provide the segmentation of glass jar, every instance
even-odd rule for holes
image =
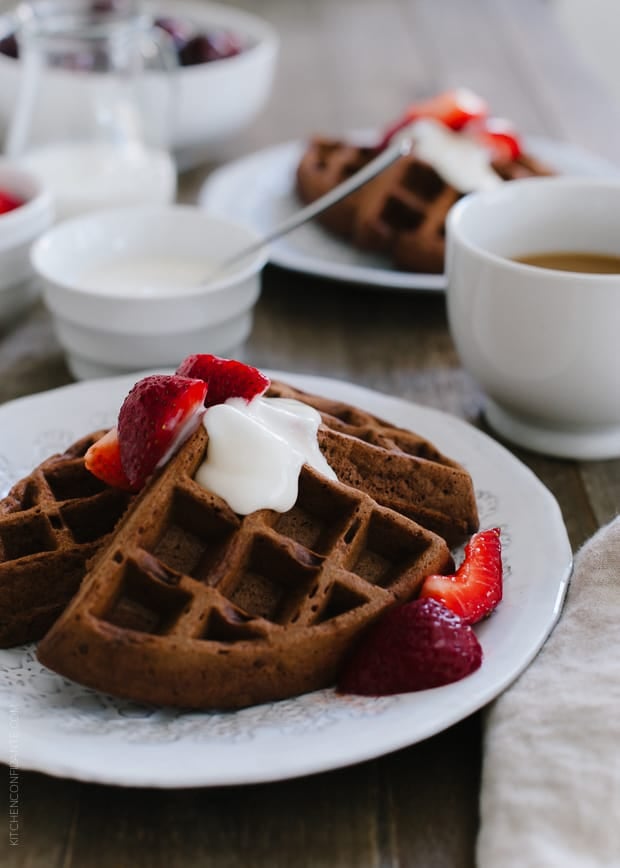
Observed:
[[[53,195],[58,219],[105,207],[131,204],[171,202],[176,192],[176,170],[169,149],[173,99],[173,73],[177,55],[160,30],[151,27],[137,0],[38,0],[18,6],[18,40],[21,72],[20,89],[5,143],[6,154],[38,174]]]

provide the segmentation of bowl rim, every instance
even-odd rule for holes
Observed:
[[[46,254],[51,245],[65,243],[63,237],[75,231],[76,226],[101,223],[113,225],[121,220],[170,219],[176,214],[186,214],[197,220],[243,231],[248,235],[248,245],[262,240],[260,235],[248,225],[220,217],[191,204],[178,203],[167,205],[139,205],[110,208],[89,212],[55,224],[36,239],[30,249],[30,261],[35,273],[47,283],[47,291],[59,290],[80,299],[92,299],[120,304],[134,303],[163,304],[196,298],[203,295],[210,298],[259,274],[267,263],[269,256],[269,246],[266,242],[254,253],[249,255],[245,265],[236,267],[229,273],[225,272],[209,284],[201,284],[159,294],[147,298],[138,294],[125,293],[116,295],[80,286],[76,279],[68,279],[46,265]]]
[[[25,241],[30,228],[34,229],[43,214],[49,215],[50,223],[53,216],[53,199],[51,193],[36,173],[30,171],[13,160],[0,156],[0,189],[10,189],[3,177],[12,176],[27,181],[33,188],[34,192],[19,207],[0,215],[0,223],[2,230],[0,237],[0,252],[10,248]]]

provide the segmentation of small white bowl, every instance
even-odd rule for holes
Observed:
[[[0,160],[0,190],[10,193],[25,202],[20,207],[0,215],[0,327],[4,328],[11,323],[32,304],[38,294],[39,288],[30,262],[29,253],[32,242],[52,224],[54,216],[51,196],[35,176],[7,161]]]
[[[260,294],[260,273],[268,258],[265,247],[222,276],[204,284],[201,278],[221,259],[260,240],[252,229],[214,217],[193,206],[178,206],[128,207],[91,213],[56,225],[37,241],[31,250],[32,265],[42,280],[44,301],[52,314],[56,334],[67,355],[68,366],[76,378],[83,379],[157,367],[175,367],[186,356],[197,351],[231,355],[250,334],[253,318],[253,307]],[[175,290],[173,271],[179,277]]]
[[[276,31],[267,21],[252,12],[198,0],[154,0],[146,6],[152,17],[165,16],[187,20],[203,32],[222,29],[238,36],[246,47],[239,55],[194,65],[181,67],[174,72],[174,107],[170,146],[181,170],[214,157],[214,151],[249,126],[263,107],[271,93],[279,50],[279,39]],[[69,80],[66,71],[60,69],[49,73],[55,80],[49,83],[54,105],[48,107],[55,118],[60,113],[66,116],[68,126],[72,116],[78,115],[84,102],[91,99],[96,87],[97,76],[74,76]],[[20,82],[20,61],[0,53],[0,123],[6,127],[13,112]],[[0,21],[0,36],[11,33],[16,27],[12,13],[7,13]],[[155,71],[149,74],[157,94],[158,79],[164,74]]]

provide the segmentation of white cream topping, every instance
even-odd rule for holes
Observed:
[[[237,514],[245,515],[258,509],[269,508],[281,512],[290,510],[297,499],[299,475],[304,462],[330,479],[337,479],[336,475],[321,453],[318,445],[317,432],[322,417],[314,408],[293,399],[256,397],[250,403],[240,398],[233,398],[207,409],[202,420],[209,436],[209,441],[206,459],[196,473],[196,481],[224,499]]]
[[[431,165],[444,180],[463,193],[489,189],[502,183],[501,179],[492,168],[488,150],[464,134],[455,132],[443,124],[431,119],[424,119],[416,122],[411,127],[415,155]]]

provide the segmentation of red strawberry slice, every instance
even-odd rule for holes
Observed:
[[[515,160],[522,154],[523,150],[520,138],[511,122],[500,118],[488,118],[483,120],[470,122],[464,127],[463,132],[470,136],[488,149],[492,160]]]
[[[113,428],[91,446],[85,454],[85,466],[92,474],[111,486],[127,490],[133,490],[121,465],[120,452],[117,429]]]
[[[422,102],[412,104],[401,118],[386,130],[379,145],[379,149],[385,148],[395,134],[412,122],[421,118],[431,118],[439,121],[454,130],[459,130],[472,120],[485,117],[488,110],[485,101],[468,89],[463,88],[443,93]]]
[[[0,191],[0,215],[16,209],[24,204],[23,200],[6,191]]]
[[[194,354],[186,358],[175,372],[179,375],[204,380],[208,385],[208,396],[205,403],[207,407],[223,403],[229,398],[240,397],[248,401],[255,397],[263,394],[270,385],[270,380],[258,369],[236,360],[230,360],[207,354]]]
[[[140,380],[130,391],[121,408],[118,419],[118,435],[122,467],[131,486],[141,487],[169,451],[183,442],[199,424],[208,387],[202,380],[172,375],[153,375]]]
[[[340,692],[377,696],[429,689],[458,681],[480,667],[482,660],[482,649],[473,630],[445,606],[432,599],[418,599],[410,603],[391,609],[370,627],[346,663],[339,680],[338,688]]]
[[[502,569],[500,529],[494,528],[474,534],[466,546],[464,560],[454,575],[429,575],[424,581],[420,594],[422,598],[430,597],[442,603],[462,618],[465,623],[473,624],[489,614],[498,604],[502,598]]]

